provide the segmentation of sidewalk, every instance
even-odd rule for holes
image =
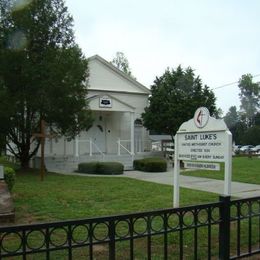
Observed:
[[[60,171],[61,174],[68,175],[75,175],[89,177],[110,177],[114,178],[121,177],[126,177],[156,183],[169,185],[173,186],[173,168],[170,168],[167,172],[153,173],[149,172],[133,171],[125,171],[123,175],[95,175],[76,173],[65,173]],[[198,177],[186,176],[180,175],[180,186],[186,188],[203,191],[215,193],[220,194],[224,194],[224,181]],[[232,196],[240,198],[247,198],[251,197],[260,196],[260,185],[244,183],[236,182],[232,182],[231,188]]]
[[[5,182],[4,181],[0,181],[0,223],[12,221],[14,220],[14,207],[12,198],[10,193]]]
[[[219,194],[224,194],[224,181],[198,177],[180,175],[180,186],[186,188],[203,191],[216,193]],[[124,174],[125,177],[162,184],[173,185],[173,168],[170,171],[162,173],[153,173],[134,171],[126,171]],[[256,196],[260,196],[260,185],[244,183],[236,182],[232,182],[231,188],[232,196],[242,198],[252,197]]]

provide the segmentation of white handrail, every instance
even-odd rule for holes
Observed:
[[[97,143],[92,142],[92,139],[91,141],[92,145],[94,145],[96,149],[97,149],[100,154],[102,154],[103,157],[104,155],[104,154],[101,150],[96,144]]]
[[[120,140],[120,139],[119,137],[117,142],[118,144],[118,155],[121,155],[121,148],[120,150],[121,147],[131,155],[132,155],[131,151],[129,151],[126,147],[121,144],[121,142],[128,142],[132,140]]]
[[[89,139],[82,140],[78,140],[79,144],[81,142],[83,143],[85,142],[89,143],[89,155],[92,156],[93,154],[93,144],[94,146],[98,152],[102,155],[103,158],[105,155],[97,145],[97,144],[92,141],[92,138]]]

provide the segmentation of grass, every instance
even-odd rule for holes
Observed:
[[[39,170],[33,170],[27,171],[17,170],[16,182],[13,191],[13,195],[16,211],[16,224],[25,224],[39,222],[44,222],[95,217],[107,215],[113,215],[168,208],[172,207],[173,190],[171,186],[147,182],[121,177],[106,177],[74,176],[64,175],[52,173],[47,173],[43,182],[40,181]],[[215,194],[185,189],[181,189],[180,197],[182,206],[217,201],[219,195]],[[154,259],[161,259],[163,250],[163,237],[153,238],[153,251]],[[147,243],[147,239],[137,239],[135,242],[135,249],[136,259],[144,259],[145,248]],[[119,242],[117,248],[118,259],[127,259],[129,243],[123,242]],[[108,250],[106,246],[101,245],[94,248],[96,259],[106,259]],[[73,250],[75,259],[87,258],[86,249]],[[67,251],[58,251],[52,253],[52,259],[67,259]],[[15,238],[10,237],[8,241],[10,249],[15,248],[18,242]],[[178,240],[178,233],[169,237],[169,241],[176,247]],[[41,244],[41,238],[40,234],[36,234],[30,238],[37,244]],[[188,245],[193,243],[192,234],[187,233],[186,239]],[[34,255],[39,259],[46,259],[44,254]],[[58,233],[57,240],[63,239],[63,235]],[[142,229],[144,222],[137,225]]]
[[[260,159],[256,157],[249,158],[247,157],[234,157],[232,161],[232,181],[248,183],[256,184],[260,184]],[[181,172],[182,175],[200,177],[223,180],[224,178],[224,164],[221,164],[221,170],[219,171],[209,171],[203,170],[189,171]]]
[[[43,182],[40,181],[38,171],[34,171],[26,172],[18,171],[13,193],[16,210],[16,223],[22,223],[57,220],[84,218],[108,215],[121,214],[139,211],[145,211],[172,207],[172,199],[173,189],[167,185],[158,184],[121,177],[94,177],[68,176],[52,173],[48,173]],[[180,197],[182,206],[210,202],[219,200],[217,194],[185,189],[181,189]]]
[[[86,218],[108,215],[113,215],[167,208],[172,207],[172,197],[173,191],[171,186],[147,182],[120,177],[106,177],[74,176],[63,175],[52,173],[48,173],[42,183],[40,180],[39,171],[35,170],[25,171],[18,170],[16,181],[13,192],[14,201],[16,209],[16,224],[43,222],[62,220]],[[214,202],[218,200],[218,194],[203,192],[182,188],[180,196],[182,206]],[[191,259],[193,254],[194,230],[184,230],[184,253],[185,259]],[[207,235],[208,229],[206,226],[198,229],[199,256],[201,260],[206,258]],[[152,251],[153,253],[153,259],[163,259],[163,236],[152,237],[153,243]],[[177,259],[176,252],[178,252],[179,242],[179,232],[168,235],[169,252],[173,259]],[[135,259],[145,259],[147,240],[146,238],[134,240],[135,248]],[[128,259],[129,243],[125,242],[117,243],[117,259]],[[247,158],[235,158],[233,166],[242,171],[246,165],[246,161],[254,170],[252,163],[258,163],[257,158],[251,161]],[[218,246],[218,229],[215,225],[211,230],[213,248],[212,253],[213,259],[217,258]],[[101,245],[94,248],[96,259],[103,259],[107,258],[107,247]],[[74,249],[73,254],[75,259],[87,258],[87,250],[84,248]],[[52,252],[52,259],[67,259],[67,251]],[[240,226],[245,230],[242,234],[246,234],[248,229],[248,221],[244,219]],[[241,237],[242,247],[245,247],[249,237]],[[258,218],[252,224],[254,230],[259,230]],[[32,239],[35,243],[39,243],[40,234],[36,234]],[[223,178],[223,173],[219,172],[208,172]],[[44,254],[34,255],[39,259],[46,259]],[[10,239],[10,247],[15,246],[15,240]],[[58,241],[64,237],[61,234],[57,234]],[[253,236],[253,243],[256,243],[258,237]],[[232,252],[234,247],[235,242],[232,242]],[[2,158],[0,162],[7,164]],[[144,225],[140,222],[140,229]],[[192,175],[199,172],[191,172]],[[160,221],[154,223],[159,225]],[[256,176],[257,171],[253,172]],[[239,172],[238,176],[243,174]]]

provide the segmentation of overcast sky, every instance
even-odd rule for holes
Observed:
[[[117,51],[123,52],[128,59],[132,73],[138,81],[148,87],[152,84],[156,76],[161,76],[167,67],[175,68],[180,64],[184,67],[191,66],[195,71],[196,75],[200,75],[202,81],[213,89],[225,84],[238,81],[242,74],[250,73],[253,75],[260,74],[260,0],[254,0],[160,0],[97,0],[93,1],[79,0],[65,0],[70,12],[74,19],[76,40],[87,57],[97,54],[111,62]],[[217,106],[226,112],[230,106],[235,105],[240,106],[237,84],[214,90],[217,98]],[[260,77],[256,77],[254,81],[259,81]]]

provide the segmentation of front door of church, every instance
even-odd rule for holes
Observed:
[[[93,152],[95,153],[99,153],[100,151],[104,153],[106,152],[106,126],[105,117],[101,115],[96,115],[95,118],[93,125],[89,131],[90,137],[91,137],[94,144],[93,147]]]

